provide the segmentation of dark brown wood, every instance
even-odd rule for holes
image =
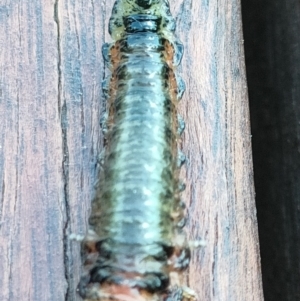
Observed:
[[[300,2],[296,0],[288,0],[276,1],[244,0],[243,7],[247,70],[249,88],[253,142],[255,181],[257,193],[257,200],[259,231],[261,247],[264,290],[266,300],[291,301],[300,300],[300,213],[299,209],[300,191],[300,158],[299,154],[300,136],[300,74],[299,70],[300,62]]]
[[[96,162],[101,149],[102,139],[99,123],[102,107],[101,83],[105,73],[101,53],[101,44],[110,39],[107,32],[107,23],[114,0],[105,1],[12,1],[0,6],[0,119],[0,179],[2,196],[0,210],[1,225],[0,240],[0,300],[28,300],[32,301],[57,300],[81,300],[75,293],[81,269],[78,243],[67,240],[70,233],[84,234],[97,173]],[[188,204],[189,216],[187,231],[191,239],[204,238],[208,244],[206,248],[194,251],[191,265],[186,280],[197,293],[200,300],[238,301],[243,300],[262,300],[259,252],[254,197],[247,93],[242,42],[240,1],[182,1],[171,1],[172,11],[177,18],[178,34],[185,47],[185,55],[180,70],[187,85],[187,91],[180,105],[180,111],[187,122],[182,144],[189,162],[182,171],[182,178],[186,179],[187,189],[183,195]]]

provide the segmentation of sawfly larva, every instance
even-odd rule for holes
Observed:
[[[103,56],[111,72],[110,77],[105,80],[103,89],[107,99],[107,117],[104,124],[106,134],[103,164],[96,196],[92,203],[91,215],[89,221],[89,231],[82,244],[84,272],[78,287],[79,293],[84,300],[110,300],[135,301],[181,299],[184,292],[179,288],[172,290],[173,285],[178,285],[177,275],[189,265],[190,251],[186,237],[182,229],[185,223],[184,206],[180,199],[179,194],[182,187],[178,179],[179,167],[184,160],[178,151],[178,141],[184,126],[182,119],[178,118],[177,105],[185,89],[183,81],[175,72],[175,68],[180,62],[183,52],[183,45],[174,37],[175,21],[171,15],[168,0],[116,0],[109,23],[109,31],[114,41],[103,46]]]

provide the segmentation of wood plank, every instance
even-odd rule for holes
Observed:
[[[96,166],[97,156],[101,152],[102,136],[99,126],[102,104],[101,83],[105,73],[101,55],[101,44],[108,39],[107,24],[113,2],[61,0],[44,2],[40,0],[18,2],[12,0],[0,7],[0,28],[1,88],[0,113],[2,122],[1,129],[0,171],[2,197],[1,204],[0,269],[5,272],[0,281],[0,300],[80,300],[75,291],[80,275],[79,244],[68,240],[69,233],[84,233],[97,172]],[[185,55],[180,71],[187,84],[187,91],[180,105],[180,110],[186,121],[187,126],[182,144],[189,161],[182,173],[182,178],[186,179],[187,189],[182,197],[189,203],[189,220],[187,231],[191,238],[202,237],[207,241],[207,248],[194,251],[187,281],[197,292],[200,300],[262,300],[256,217],[255,213],[247,93],[245,77],[241,25],[240,5],[238,1],[188,1],[171,2],[171,7],[178,24],[178,34],[185,46]]]
[[[263,300],[260,271],[260,263],[254,195],[251,150],[251,141],[244,59],[240,1],[182,1],[175,9],[177,18],[179,36],[186,47],[182,68],[187,85],[187,91],[180,107],[187,124],[183,142],[183,148],[189,160],[184,175],[187,179],[187,190],[184,197],[189,203],[190,222],[188,232],[192,238],[203,237],[207,242],[207,248],[194,252],[188,280],[191,287],[196,289],[200,300]]]
[[[0,269],[1,273],[0,284],[0,300],[63,300],[65,293],[63,231],[66,220],[66,212],[64,196],[62,166],[63,155],[60,119],[58,107],[57,36],[56,24],[53,18],[53,5],[45,5],[37,1],[7,1],[1,5],[0,46],[0,74],[1,92],[0,111],[1,153],[0,158],[1,196]]]
[[[65,195],[68,218],[65,227],[64,245],[65,249],[65,275],[67,283],[65,300],[81,300],[76,291],[81,269],[80,246],[78,242],[68,240],[67,238],[71,233],[82,234],[86,233],[87,220],[89,215],[90,203],[93,196],[97,172],[97,159],[102,146],[102,134],[99,124],[102,102],[102,88],[101,84],[104,77],[104,69],[101,50],[102,44],[104,43],[105,13],[104,7],[91,1],[57,1],[57,20],[60,36],[59,44],[60,54],[60,99],[62,134],[63,138],[64,164],[63,170],[65,178]]]

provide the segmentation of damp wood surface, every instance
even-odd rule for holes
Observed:
[[[97,173],[97,158],[101,152],[103,137],[98,123],[104,106],[101,85],[105,72],[100,48],[105,41],[110,41],[107,28],[113,1],[84,1],[50,0],[20,1],[8,0],[0,4],[0,246],[0,300],[59,301],[81,300],[76,293],[81,268],[79,244],[68,239],[70,233],[85,234]],[[171,10],[177,21],[177,34],[185,47],[185,54],[179,70],[186,83],[187,90],[179,106],[179,113],[185,118],[186,126],[182,141],[182,148],[188,159],[180,177],[185,181],[187,188],[182,195],[188,206],[188,222],[186,230],[190,239],[204,238],[207,244],[206,248],[194,251],[189,269],[185,275],[185,282],[197,292],[198,300],[228,301],[263,300],[260,269],[260,263],[253,181],[251,143],[240,6],[240,1],[185,1],[170,1]]]

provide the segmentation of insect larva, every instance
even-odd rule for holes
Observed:
[[[177,103],[184,92],[184,82],[175,72],[175,68],[180,62],[184,49],[174,36],[175,22],[170,12],[168,0],[116,0],[109,24],[109,31],[115,42],[103,45],[103,56],[111,71],[111,77],[104,82],[103,88],[108,104],[108,116],[106,121],[106,146],[97,194],[92,204],[92,211],[89,221],[90,230],[83,243],[84,273],[78,287],[79,292],[84,300],[161,300],[169,298],[180,298],[182,290],[178,289],[170,294],[170,286],[176,284],[176,274],[188,266],[190,254],[189,247],[182,229],[184,225],[184,204],[180,201],[179,193],[184,186],[178,181],[178,168],[182,159],[177,150],[179,137],[184,127],[184,123],[177,115]]]

